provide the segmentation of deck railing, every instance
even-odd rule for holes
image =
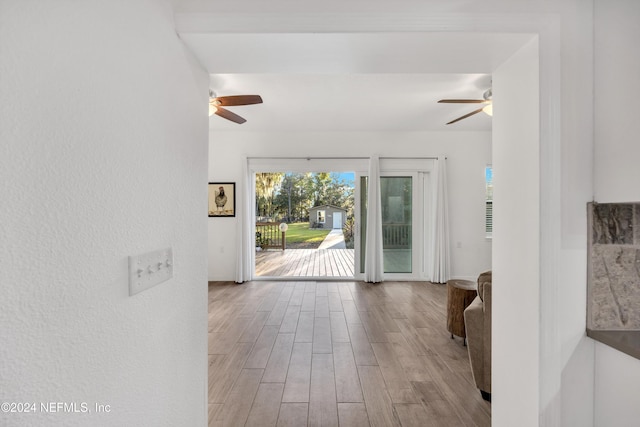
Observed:
[[[405,224],[382,224],[383,243],[384,247],[391,249],[406,248],[410,246],[411,238],[411,225]]]
[[[286,246],[286,232],[280,232],[279,223],[269,222],[256,222],[256,246],[259,246],[264,249],[275,248],[285,250]]]

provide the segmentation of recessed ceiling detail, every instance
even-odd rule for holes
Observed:
[[[476,114],[452,127],[444,124],[469,112],[468,106],[460,105],[444,109],[435,102],[444,98],[476,98],[491,85],[491,73],[533,36],[525,34],[494,34],[445,32],[349,33],[186,33],[179,36],[210,73],[211,87],[226,95],[260,94],[268,103],[256,108],[243,109],[241,115],[248,121],[242,127],[225,120],[210,120],[210,129],[224,131],[452,131],[490,131],[491,118],[483,114]]]
[[[472,98],[483,92],[490,83],[492,76],[481,74],[438,75],[434,74],[347,74],[341,75],[293,74],[212,74],[210,84],[219,94],[238,95],[245,93],[260,93],[266,103],[257,108],[246,108],[240,113],[248,122],[242,126],[223,120],[210,120],[210,129],[224,131],[344,131],[426,131],[449,130],[444,124],[453,118],[468,112],[468,105],[454,105],[444,109],[435,102],[443,98]],[[457,124],[454,130],[476,130],[489,131],[491,127],[491,117],[479,115]]]

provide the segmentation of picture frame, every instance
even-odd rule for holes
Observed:
[[[208,182],[208,217],[236,217],[236,199],[235,182]]]

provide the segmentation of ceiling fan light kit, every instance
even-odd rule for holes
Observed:
[[[486,105],[462,116],[455,119],[445,124],[452,124],[469,117],[482,112],[492,117],[493,113],[492,106],[492,89],[490,88],[483,93],[483,99],[443,99],[438,101],[438,103],[451,103],[458,104],[462,103],[467,104],[474,104],[472,103],[481,104],[486,104]]]
[[[209,116],[216,115],[224,118],[238,124],[246,123],[246,119],[222,107],[259,104],[263,102],[262,98],[258,95],[246,95],[224,96],[216,96],[215,92],[210,90],[209,95],[210,95],[209,106]]]

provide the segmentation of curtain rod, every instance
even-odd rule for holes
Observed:
[[[359,159],[369,159],[369,157],[311,157],[307,156],[301,157],[274,156],[267,156],[265,157],[247,157],[247,159],[264,159],[269,160],[276,159],[309,160],[338,160],[342,159],[346,160]]]
[[[371,157],[291,157],[277,156],[275,157],[246,157],[250,160],[256,159],[263,160],[276,160],[280,159],[287,160],[366,160]],[[425,157],[389,157],[386,156],[378,158],[382,159],[397,159],[404,160],[402,159],[417,160],[436,160],[439,158],[437,156]],[[447,159],[446,155],[444,159]]]
[[[438,156],[423,157],[394,157],[382,156],[384,157],[380,157],[380,159],[398,159],[402,160],[403,159],[407,159],[412,160],[410,159],[429,160],[437,160],[438,158]],[[444,158],[447,159],[446,155]]]

